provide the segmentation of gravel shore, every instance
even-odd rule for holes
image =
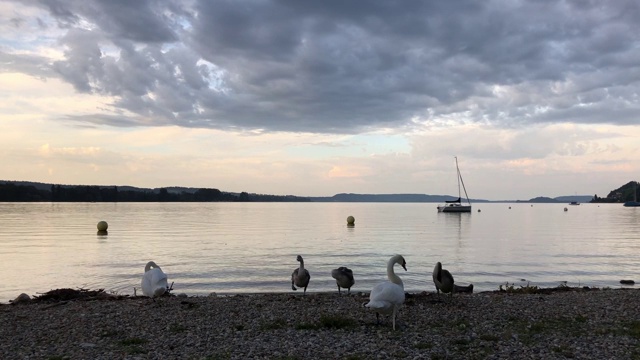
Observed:
[[[305,296],[289,293],[198,297],[165,296],[154,301],[148,298],[113,296],[63,301],[29,301],[25,303],[0,305],[0,359],[300,359],[315,358],[338,359],[384,359],[391,358],[426,359],[640,359],[640,289],[565,289],[532,293],[492,292],[471,294],[456,294],[451,298],[429,293],[409,294],[399,313],[399,330],[393,331],[388,317],[377,325],[375,313],[363,307],[369,294],[309,293]]]

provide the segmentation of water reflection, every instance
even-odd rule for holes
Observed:
[[[430,276],[436,261],[440,261],[463,283],[473,283],[477,291],[496,290],[498,285],[524,278],[539,286],[556,286],[561,280],[574,284],[617,287],[621,279],[634,278],[640,258],[640,245],[636,235],[640,230],[640,213],[639,209],[604,205],[598,207],[584,204],[563,214],[563,204],[514,204],[510,210],[503,204],[483,204],[483,213],[438,213],[433,204],[367,203],[159,203],[1,203],[0,208],[0,261],[3,265],[3,286],[0,290],[0,301],[7,301],[22,292],[31,294],[61,287],[103,288],[130,295],[138,287],[144,265],[151,260],[164,264],[163,269],[175,283],[175,291],[196,294],[235,292],[288,291],[294,255],[302,254],[312,277],[308,291],[333,291],[336,283],[329,274],[334,267],[349,266],[358,279],[354,291],[368,291],[376,283],[385,279],[386,261],[394,254],[404,254],[410,270],[402,275],[407,291],[434,290]],[[107,219],[111,230],[108,235],[94,235],[98,219]],[[344,228],[344,213],[358,218],[358,226]]]

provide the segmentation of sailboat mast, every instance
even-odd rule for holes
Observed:
[[[470,204],[470,199],[469,201],[468,195],[466,191],[466,187],[464,185],[458,165],[457,156],[455,158],[458,177],[459,196],[460,199],[460,183],[462,183],[462,187],[464,191],[465,195],[466,200],[467,198],[467,203]]]
[[[461,195],[460,186],[461,177],[460,172],[458,166],[457,156],[453,157],[455,158],[457,173],[458,190],[459,194],[459,199],[461,199]]]

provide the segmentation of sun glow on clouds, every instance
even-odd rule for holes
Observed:
[[[40,154],[45,157],[49,157],[58,155],[63,156],[89,157],[94,157],[98,156],[101,150],[99,147],[89,147],[83,148],[71,147],[53,148],[48,144],[43,144],[39,149]]]
[[[367,167],[355,165],[353,166],[346,165],[342,166],[338,166],[334,166],[328,171],[327,176],[329,178],[360,178],[367,175],[371,175],[371,170]]]
[[[54,78],[44,80],[18,73],[0,73],[0,115],[17,115],[32,114],[33,118],[41,118],[64,117],[69,114],[92,114],[108,108],[113,101],[113,98],[90,94],[78,94],[71,85]]]

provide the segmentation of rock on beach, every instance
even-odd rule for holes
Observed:
[[[640,355],[640,289],[572,289],[534,293],[489,292],[470,294],[456,294],[451,298],[429,293],[409,294],[398,315],[399,330],[393,331],[388,317],[377,326],[375,314],[361,305],[368,300],[368,294],[354,293],[348,296],[331,293],[309,293],[305,296],[290,293],[191,297],[165,296],[154,300],[142,297],[112,296],[89,297],[75,300],[37,301],[0,305],[0,342],[0,358],[5,359],[292,359],[320,358],[379,359],[403,358],[412,359],[520,359],[524,358],[547,359],[638,359]]]

